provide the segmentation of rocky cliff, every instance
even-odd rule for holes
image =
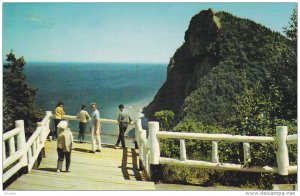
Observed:
[[[168,67],[167,80],[160,89],[154,99],[143,111],[147,114],[153,114],[153,112],[161,110],[161,109],[172,110],[176,113],[179,113],[186,97],[193,91],[195,87],[194,85],[198,78],[206,74],[216,63],[213,57],[214,51],[214,44],[216,40],[218,32],[218,26],[215,21],[216,18],[212,10],[208,10],[200,12],[200,13],[192,18],[188,29],[185,34],[185,43],[178,49],[170,60]]]
[[[290,50],[289,41],[285,37],[278,33],[274,33],[269,29],[249,20],[235,17],[228,13],[222,12],[214,13],[211,9],[202,11],[191,19],[188,29],[185,34],[185,42],[175,53],[171,59],[168,66],[167,79],[156,95],[153,101],[144,109],[144,113],[151,119],[156,111],[165,110],[171,110],[175,112],[177,121],[186,118],[195,120],[210,124],[225,124],[235,116],[231,106],[235,101],[235,97],[243,91],[242,81],[246,77],[251,85],[256,81],[264,81],[266,77],[266,70],[271,70],[274,63],[278,64],[278,59],[283,58],[283,51]]]

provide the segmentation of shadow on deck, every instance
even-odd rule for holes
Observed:
[[[46,141],[45,146],[46,157],[44,157],[38,169],[33,169],[30,173],[24,174],[6,188],[5,190],[39,190],[43,191],[52,190],[131,190],[155,190],[155,186],[153,182],[146,181],[146,177],[142,171],[138,169],[138,154],[135,149],[131,148],[119,149],[114,149],[113,146],[107,145],[103,145],[102,152],[92,153],[90,150],[92,145],[88,143],[75,143],[72,151],[71,160],[70,172],[65,172],[57,173],[56,170],[57,157],[56,148],[56,142]]]

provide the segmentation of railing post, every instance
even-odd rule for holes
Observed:
[[[12,136],[9,140],[9,156],[11,156],[16,152],[15,145],[15,138],[13,137]],[[19,148],[18,150],[20,150]]]
[[[278,144],[277,158],[278,174],[280,175],[287,176],[288,174],[289,161],[288,152],[287,141],[287,137],[288,131],[287,126],[277,126],[276,129],[277,144]]]
[[[3,163],[6,158],[6,154],[5,141],[3,141],[2,144],[3,144],[2,147],[2,157]]]
[[[141,142],[140,133],[141,135],[140,131],[142,130],[141,122],[141,119],[137,119],[135,125],[135,139],[138,145],[139,150],[141,146]]]
[[[218,142],[216,141],[212,141],[212,162],[214,163],[218,163],[219,162],[218,149]]]
[[[149,154],[150,168],[150,177],[154,182],[158,182],[159,180],[160,174],[161,176],[159,169],[160,148],[159,143],[157,136],[157,132],[159,131],[159,123],[153,121],[148,123],[149,131],[148,143],[150,152]]]
[[[40,146],[42,144],[43,146],[42,142],[43,144],[43,131],[42,129],[40,136],[38,137],[39,139],[39,145],[37,146]],[[41,129],[43,125],[43,123],[41,122],[37,122],[37,129],[41,128],[39,129]]]
[[[244,165],[247,166],[249,162],[250,164],[251,160],[250,149],[250,144],[245,142],[244,144],[243,142],[243,147],[244,161]]]
[[[15,127],[21,129],[21,131],[17,136],[17,144],[18,150],[23,150],[21,149],[25,148],[26,144],[25,133],[24,121],[22,120],[18,120],[16,121],[15,122]],[[27,153],[26,151],[20,161],[21,163],[22,161],[23,167],[24,167],[28,165],[27,158]]]
[[[186,153],[186,148],[185,139],[180,139],[180,160],[183,161],[187,160]]]

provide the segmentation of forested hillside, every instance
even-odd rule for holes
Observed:
[[[294,10],[290,23],[284,30],[286,37],[250,20],[236,17],[228,13],[222,12],[215,13],[211,10],[204,10],[192,18],[188,29],[185,34],[185,42],[175,53],[171,59],[168,67],[167,80],[160,89],[154,99],[144,110],[146,117],[159,121],[161,129],[176,132],[211,133],[227,133],[236,135],[267,136],[276,137],[276,126],[281,125],[288,126],[288,134],[297,134],[297,12]],[[272,174],[214,171],[180,167],[162,166],[162,181],[170,183],[178,182],[183,183],[214,184],[213,183],[236,186],[253,185],[263,189],[270,189],[276,181],[276,175]],[[248,166],[253,167],[276,166],[276,143],[264,144],[251,143],[251,161]],[[225,143],[219,142],[219,156],[221,163],[232,163],[243,164],[243,146],[238,143]],[[212,144],[201,141],[187,140],[186,145],[187,157],[192,160],[202,160],[210,161],[212,152]],[[161,156],[176,158],[180,157],[179,141],[170,139],[160,140]],[[289,165],[297,165],[297,145],[289,145]],[[289,183],[297,183],[297,175],[288,175]]]
[[[222,12],[215,13],[211,10],[206,10],[201,12],[192,18],[188,29],[185,34],[185,42],[175,53],[171,59],[168,68],[167,80],[161,88],[153,100],[144,110],[148,117],[153,118],[154,113],[161,110],[172,110],[175,114],[175,124],[185,119],[191,119],[209,125],[219,125],[223,127],[228,127],[235,123],[237,114],[236,107],[232,107],[239,104],[239,97],[247,91],[257,85],[261,86],[259,90],[262,94],[268,92],[272,103],[277,104],[274,107],[271,115],[289,120],[295,118],[297,113],[297,75],[296,48],[291,40],[278,33],[274,32],[267,28],[250,20],[236,17],[228,13]]]

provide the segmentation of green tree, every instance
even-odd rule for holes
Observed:
[[[297,43],[297,8],[294,8],[292,15],[290,19],[289,26],[284,27],[284,31],[287,37],[290,38],[294,43],[296,47]]]
[[[26,81],[26,77],[23,71],[24,67],[26,63],[24,57],[16,58],[12,50],[7,56],[6,62],[3,67],[4,67],[3,74],[3,128],[4,132],[5,132],[14,128],[14,120],[24,120],[26,132],[29,133],[35,130],[36,122],[43,116],[41,110],[37,109],[35,105],[35,101],[36,89],[29,87]]]
[[[172,123],[174,119],[174,112],[169,110],[164,110],[157,112],[153,115],[156,117],[160,124],[161,129],[169,130],[171,127]]]

